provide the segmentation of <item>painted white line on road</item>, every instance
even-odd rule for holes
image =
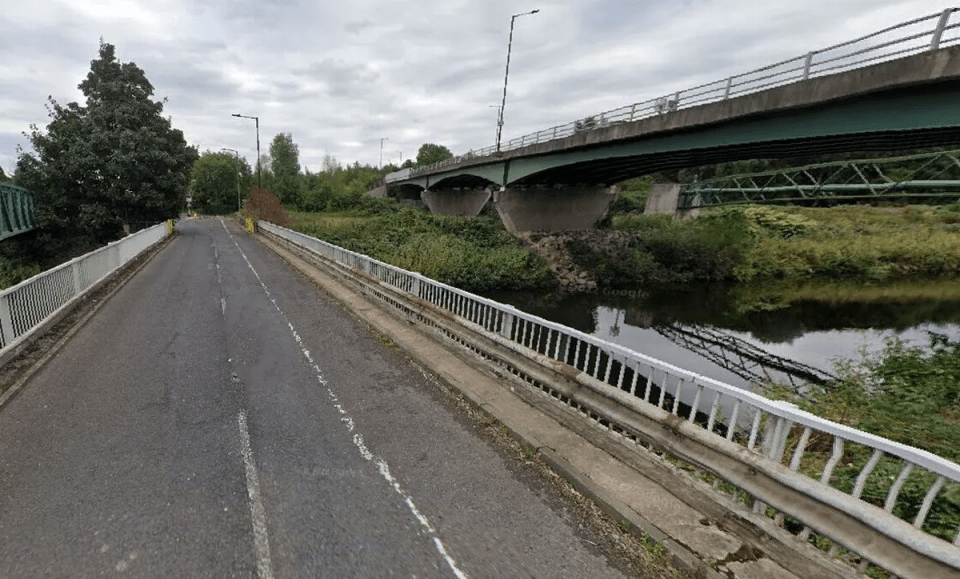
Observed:
[[[254,537],[254,544],[258,575],[260,579],[273,579],[265,512],[260,493],[259,480],[251,448],[246,413],[242,409],[238,415],[238,420],[241,442],[241,449],[245,472]]]
[[[319,384],[326,388],[328,395],[341,415],[341,419],[349,432],[353,432],[353,442],[364,459],[375,464],[379,473],[401,498],[424,529],[429,533],[436,548],[458,579],[466,579],[469,577],[458,566],[456,562],[448,552],[439,537],[436,530],[416,506],[411,496],[403,490],[398,481],[393,477],[387,464],[384,460],[373,455],[366,446],[360,433],[355,432],[355,425],[324,378],[320,369],[305,346],[300,336],[277,303],[268,289],[232,234],[221,218],[221,223],[261,286],[266,295],[286,322],[304,357],[314,371]]]

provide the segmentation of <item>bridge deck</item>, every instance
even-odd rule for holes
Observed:
[[[141,576],[380,576],[386,573],[423,576],[454,576],[453,565],[469,576],[562,576],[617,577],[636,572],[606,555],[610,538],[593,530],[531,470],[498,453],[483,430],[448,405],[432,383],[338,307],[319,297],[315,289],[263,246],[219,220],[193,221],[105,306],[19,394],[0,409],[0,577],[97,575],[129,571]]]

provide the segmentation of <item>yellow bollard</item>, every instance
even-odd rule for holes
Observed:
[[[255,221],[251,218],[246,218],[246,226],[247,230],[251,233],[256,233],[256,228]]]
[[[172,235],[173,234],[175,229],[174,225],[174,221],[172,219],[168,219],[167,221],[168,229],[168,235]]]

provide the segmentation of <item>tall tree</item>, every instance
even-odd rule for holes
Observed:
[[[303,181],[300,175],[299,150],[290,133],[282,133],[275,136],[270,145],[270,167],[273,174],[273,190],[284,206],[290,206],[298,203],[301,192]]]
[[[182,207],[189,173],[198,155],[195,149],[188,146],[181,131],[173,128],[169,119],[162,116],[163,102],[152,100],[154,89],[142,69],[132,62],[122,63],[117,60],[114,46],[101,40],[98,59],[92,61],[90,71],[79,87],[86,99],[84,107],[74,102],[61,106],[51,97],[48,109],[51,120],[44,133],[33,124],[28,138],[34,153],[19,152],[16,177],[18,182],[38,195],[37,223],[48,238],[86,236],[102,242],[121,236],[121,224],[136,222],[156,222],[175,216]]]
[[[244,159],[237,159],[233,154],[225,152],[212,152],[208,150],[201,155],[194,165],[191,174],[189,193],[192,199],[192,206],[202,212],[218,212],[235,211],[238,207],[238,199],[242,198],[253,182],[251,169]]]
[[[425,143],[419,148],[416,160],[416,165],[419,166],[427,165],[447,160],[453,157],[452,153],[446,146],[430,143]]]

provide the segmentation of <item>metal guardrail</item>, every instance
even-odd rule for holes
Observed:
[[[944,151],[893,157],[839,161],[775,170],[724,176],[681,185],[678,200],[678,209],[685,210],[704,207],[742,203],[783,203],[806,202],[826,198],[839,198],[844,200],[888,198],[933,197],[952,198],[960,197],[960,150]]]
[[[35,202],[33,193],[23,188],[5,183],[0,183],[0,240],[34,229],[34,220]]]
[[[940,12],[898,24],[855,39],[746,72],[663,96],[592,115],[588,117],[518,137],[501,144],[500,150],[505,151],[568,137],[577,133],[657,116],[683,109],[716,102],[789,84],[937,49],[960,42],[960,35],[952,32],[960,28],[960,23],[950,23],[950,16],[960,8],[949,8]],[[491,155],[498,151],[494,145],[478,150],[473,150],[445,161],[413,169],[410,178],[431,173],[444,166]]]
[[[169,234],[168,223],[161,223],[119,240],[39,274],[12,287],[0,292],[0,352],[4,352],[27,337],[32,331],[114,271]]]
[[[551,360],[577,369],[580,384],[598,388],[605,396],[627,406],[657,413],[693,429],[696,438],[720,448],[736,448],[735,459],[751,470],[759,463],[784,480],[781,484],[851,516],[875,530],[944,565],[960,571],[960,528],[946,541],[923,530],[934,504],[942,505],[946,492],[960,486],[960,465],[933,454],[812,415],[788,403],[773,400],[694,373],[609,342],[399,268],[285,228],[259,221],[257,228],[366,275],[453,314],[458,323],[471,327],[535,361]],[[871,457],[857,467],[854,486],[841,492],[829,485],[836,467],[852,448],[866,449]],[[902,490],[907,482],[915,488],[919,485],[924,499],[905,519],[898,517]],[[754,512],[764,514],[769,506],[777,512],[775,519],[782,523],[785,516],[803,517],[791,512],[796,505],[766,503],[754,499]],[[879,480],[886,486],[885,495],[871,504],[861,497],[868,482]],[[817,459],[806,452],[812,444],[832,449],[826,463],[809,474]],[[813,532],[823,532],[809,521],[799,535],[804,541]],[[841,546],[835,543],[829,554],[835,555]],[[619,411],[606,415],[611,424]],[[888,560],[885,566],[897,565]]]

